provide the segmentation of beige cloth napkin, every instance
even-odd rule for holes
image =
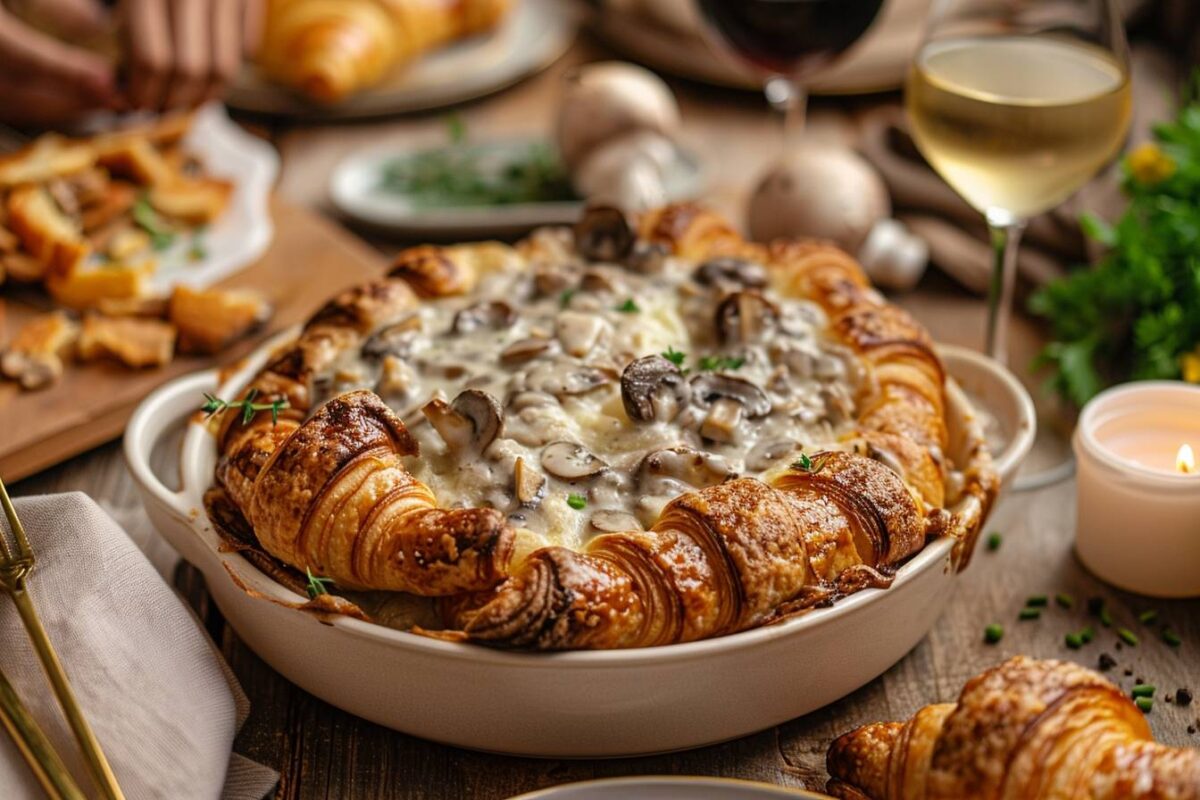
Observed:
[[[129,800],[168,798],[182,800],[260,800],[277,784],[277,773],[231,753],[234,737],[248,714],[249,704],[225,663],[192,614],[122,529],[86,495],[74,493],[17,499],[15,504],[38,560],[29,582],[30,592],[84,710]],[[0,594],[0,666],[89,795],[90,786],[83,763],[12,603]],[[44,796],[8,737],[0,733],[0,797],[8,800]]]

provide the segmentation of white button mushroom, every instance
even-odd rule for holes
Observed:
[[[595,147],[573,172],[573,183],[577,192],[591,202],[610,204],[632,212],[644,210],[662,205],[666,202],[666,176],[677,158],[675,145],[663,135],[650,130],[640,130],[622,134]]]
[[[876,223],[858,253],[858,259],[874,284],[884,288],[905,291],[911,289],[918,283],[926,268],[929,257],[929,247],[922,238],[911,232],[899,221],[892,219],[883,219]]]

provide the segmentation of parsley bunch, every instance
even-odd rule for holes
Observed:
[[[1138,147],[1124,162],[1123,188],[1130,202],[1122,217],[1112,227],[1090,216],[1082,220],[1085,233],[1110,249],[1095,268],[1077,271],[1045,287],[1030,299],[1030,311],[1049,320],[1054,339],[1041,353],[1037,363],[1054,368],[1049,385],[1064,398],[1080,406],[1109,384],[1130,380],[1185,378],[1200,383],[1200,70],[1193,77],[1189,94],[1176,120],[1155,127],[1155,142]]]

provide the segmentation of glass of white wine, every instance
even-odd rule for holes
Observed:
[[[989,298],[986,349],[999,362],[1007,361],[1007,332],[1015,280],[1017,247],[1027,219],[1055,207],[1080,188],[1120,151],[1127,133],[1132,108],[1127,47],[1116,0],[935,0],[923,41],[909,71],[905,95],[914,141],[928,162],[967,202],[986,216],[996,256]]]

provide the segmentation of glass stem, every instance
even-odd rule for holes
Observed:
[[[1026,222],[1005,211],[990,208],[986,214],[993,251],[994,262],[989,291],[986,354],[1001,365],[1006,365],[1008,360],[1008,332],[1012,311],[1017,269],[1017,256],[1020,241]]]
[[[806,121],[807,93],[803,87],[790,78],[781,75],[777,75],[768,79],[765,85],[765,92],[768,102],[783,117],[783,145],[785,153],[790,152],[798,143]]]

